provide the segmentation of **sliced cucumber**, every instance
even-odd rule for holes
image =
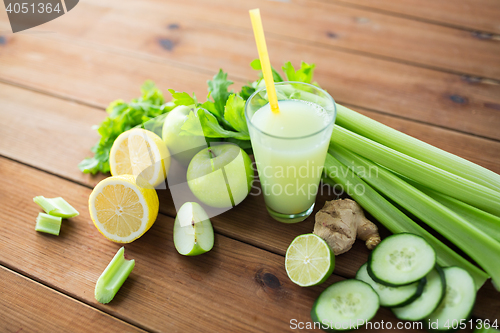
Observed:
[[[419,297],[423,291],[426,280],[424,278],[419,281],[409,285],[398,287],[392,287],[380,284],[372,280],[367,271],[367,262],[359,268],[355,278],[371,285],[378,295],[380,299],[380,306],[390,307],[403,306],[410,303]]]
[[[311,313],[312,320],[321,324],[322,329],[329,331],[343,331],[358,328],[374,317],[379,307],[379,298],[377,294],[370,285],[362,281],[352,279],[341,281],[333,284],[323,291],[314,304]]]
[[[436,254],[433,248],[421,237],[413,234],[406,233],[402,233],[387,237],[374,249],[370,255],[368,262],[368,272],[371,278],[376,282],[390,286],[397,286],[408,285],[420,280],[428,274],[434,267],[436,263]]]
[[[427,282],[420,297],[416,299],[411,303],[405,306],[391,309],[398,319],[405,320],[418,321],[427,317],[436,310],[445,295],[446,287],[445,276],[443,270],[438,266],[426,275]]]
[[[454,266],[443,268],[446,282],[446,291],[443,299],[436,310],[428,316],[426,322],[429,330],[446,330],[455,329],[460,325],[461,321],[466,320],[470,317],[473,309],[476,297],[476,290],[474,281],[470,274],[465,269]]]

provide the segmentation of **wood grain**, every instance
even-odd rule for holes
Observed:
[[[77,163],[88,154],[88,149],[97,139],[90,126],[99,122],[104,116],[103,111],[6,85],[0,83],[0,98],[6,107],[0,111],[0,123],[6,124],[0,134],[0,154],[58,175],[67,179],[92,187],[104,176],[91,177],[83,174],[76,168]],[[304,222],[292,225],[287,225],[273,221],[263,209],[263,200],[261,196],[249,196],[244,202],[232,210],[212,219],[215,230],[219,233],[283,256],[290,242],[299,234],[311,232],[313,227],[313,217]],[[477,156],[477,150],[491,153],[488,161],[477,159],[478,163],[491,163],[495,170],[500,171],[500,143],[387,116],[382,116],[362,110],[358,110],[385,123],[443,148],[450,148],[451,152],[458,153],[465,157]],[[336,258],[335,273],[345,277],[353,277],[359,266],[367,260],[368,252],[361,242],[357,242],[351,251]],[[176,215],[169,190],[159,190],[160,202],[160,211],[172,217]],[[330,200],[336,196],[324,186],[324,194],[318,197],[316,210],[322,207],[325,200]],[[492,318],[492,311],[489,306],[481,306],[475,311],[479,316],[485,318]],[[489,284],[481,290],[481,299],[487,299],[496,295]],[[67,124],[57,131],[53,131],[54,124]],[[43,147],[55,147],[49,149]]]
[[[235,28],[252,33],[247,10],[259,7],[262,12],[267,34],[294,41],[298,45],[311,43],[325,48],[334,47],[339,50],[389,58],[394,60],[481,77],[500,79],[500,43],[480,38],[470,32],[356,8],[326,2],[297,0],[285,3],[262,0],[255,1],[207,0],[166,1],[146,0],[139,3],[131,1],[110,1],[105,2],[93,0],[80,3],[78,11],[47,24],[44,28],[66,35],[99,44],[117,46],[124,49],[140,52],[150,52],[146,45],[156,37],[166,51],[173,52],[187,38],[193,22],[206,27],[216,26],[226,30]],[[220,58],[225,59],[223,52],[232,46],[206,39],[205,43],[215,43],[222,46]],[[178,38],[180,28],[184,37]]]
[[[443,24],[471,30],[475,30],[500,34],[500,23],[498,19],[500,16],[500,7],[497,0],[463,0],[459,1],[449,0],[442,0],[438,1],[430,0],[403,0],[399,1],[383,0],[325,0],[329,2],[356,4],[364,8],[382,10],[389,13],[402,14],[406,17],[413,17],[427,21],[432,21],[438,24]]]
[[[78,301],[16,273],[0,265],[0,292],[2,296],[0,300],[0,331],[5,332],[99,332],[145,332],[145,331],[104,313],[103,312]]]
[[[172,243],[172,227],[175,211],[169,191],[159,191],[161,215],[147,235],[126,247],[126,257],[136,259],[137,266],[112,303],[104,306],[94,301],[93,290],[97,278],[119,247],[99,235],[88,216],[87,199],[93,185],[104,176],[82,175],[76,167],[97,138],[90,126],[100,122],[106,114],[101,109],[116,98],[130,99],[138,96],[141,82],[153,78],[161,87],[194,92],[203,100],[206,94],[205,82],[221,67],[230,73],[236,88],[257,75],[246,65],[257,56],[246,10],[258,6],[262,8],[273,64],[290,60],[296,65],[302,60],[317,63],[317,80],[335,99],[391,126],[500,173],[500,116],[500,65],[498,35],[469,31],[473,29],[497,32],[499,5],[489,0],[464,0],[459,6],[450,0],[435,1],[426,8],[412,0],[402,0],[399,4],[378,0],[368,3],[360,0],[271,2],[267,1],[187,0],[182,2],[149,0],[139,2],[87,0],[66,16],[35,29],[44,34],[0,34],[0,82],[0,101],[0,174],[2,186],[0,197],[0,272],[2,299],[0,303],[0,330],[56,331],[70,326],[72,331],[98,331],[103,325],[119,331],[138,330],[121,320],[151,331],[289,331],[291,318],[308,323],[311,304],[328,284],[353,275],[369,253],[359,241],[349,253],[337,257],[335,273],[323,286],[302,289],[290,282],[285,273],[283,254],[293,237],[312,230],[313,218],[292,226],[275,222],[264,212],[262,196],[250,196],[236,208],[212,219],[217,234],[214,250],[197,258],[178,256]],[[34,232],[34,221],[39,209],[31,200],[35,195],[64,196],[82,215],[64,222],[60,237]],[[479,292],[474,316],[500,320],[498,294],[488,282]],[[397,323],[390,311],[383,308],[374,320]],[[4,12],[0,10],[0,32],[9,30]],[[319,195],[317,209],[334,194]],[[53,304],[64,310],[53,313]],[[469,7],[482,3],[482,8]]]
[[[0,79],[7,80],[27,87],[63,98],[104,108],[112,101],[116,99],[130,100],[140,96],[140,87],[147,79],[153,79],[160,87],[169,88],[195,93],[199,96],[206,96],[207,88],[202,84],[214,76],[172,65],[157,58],[152,60],[148,59],[125,56],[117,52],[102,51],[90,49],[78,45],[55,42],[45,38],[31,35],[18,35],[9,36],[6,44],[0,46]],[[166,90],[166,97],[172,97]]]
[[[0,226],[4,232],[0,233],[0,264],[10,267],[15,267],[20,273],[117,317],[149,330],[161,332],[210,331],[242,331],[251,332],[274,331],[290,331],[290,319],[296,319],[300,322],[310,321],[309,313],[315,299],[325,287],[341,278],[335,275],[319,287],[302,288],[292,283],[286,275],[283,257],[216,234],[214,250],[198,257],[183,257],[176,252],[172,240],[173,219],[160,214],[154,225],[143,237],[131,244],[125,245],[126,258],[136,260],[135,268],[109,306],[96,303],[93,293],[96,280],[120,246],[104,239],[92,224],[88,213],[87,202],[90,189],[0,157],[0,176],[4,181],[0,199],[4,208],[0,212]],[[63,221],[60,237],[34,232],[34,221],[39,209],[32,201],[32,197],[42,194],[48,197],[62,196],[81,213],[78,217]],[[388,309],[382,309],[375,320],[396,322]]]
[[[117,98],[129,99],[138,95],[138,87],[147,79],[154,79],[162,89],[171,88],[178,90],[194,91],[201,100],[205,100],[204,82],[212,76],[205,73],[221,67],[230,73],[230,78],[236,81],[235,90],[245,81],[239,78],[255,79],[258,74],[246,65],[256,56],[253,36],[246,32],[201,28],[188,34],[196,40],[181,42],[176,52],[170,53],[162,49],[155,40],[153,45],[164,57],[149,55],[125,54],[112,48],[98,50],[86,47],[85,43],[76,44],[71,41],[27,35],[13,35],[5,45],[0,47],[0,79],[20,84],[49,93],[87,103],[103,106]],[[317,63],[316,80],[339,102],[362,107],[368,109],[491,138],[500,139],[498,110],[500,106],[500,86],[477,82],[455,75],[321,48],[314,46],[301,46],[299,50],[295,43],[268,37],[269,48],[273,50],[274,63],[281,64],[288,60],[297,65],[302,59]],[[182,59],[197,66],[203,63],[203,74],[193,68],[180,68],[174,64]],[[221,58],[221,43],[228,40],[232,46],[223,52],[226,58]],[[202,41],[211,41],[200,51]],[[73,68],[69,72],[64,68]]]

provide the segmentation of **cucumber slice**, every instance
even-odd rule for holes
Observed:
[[[476,290],[474,281],[470,274],[465,270],[456,266],[451,267],[447,267],[443,269],[446,282],[446,291],[443,299],[436,310],[428,316],[426,321],[429,330],[436,330],[441,331],[453,329],[457,329],[457,323],[460,324],[461,320],[467,320],[471,315],[474,305],[476,297]]]
[[[372,280],[367,271],[367,263],[366,263],[360,267],[360,268],[356,274],[356,279],[360,280],[369,284],[375,290],[379,297],[381,306],[390,307],[403,306],[412,302],[420,296],[426,283],[426,279],[424,278],[419,281],[409,285],[398,287],[393,287],[382,285]]]
[[[433,248],[421,237],[413,234],[406,233],[402,233],[387,237],[374,249],[370,255],[368,262],[368,272],[370,276],[375,282],[394,287],[411,284],[425,277],[434,267],[436,263],[436,254]]]
[[[402,307],[393,308],[392,310],[398,319],[405,320],[418,321],[427,317],[436,310],[445,295],[446,287],[445,275],[442,269],[437,265],[426,277],[427,281],[421,296],[411,303]]]
[[[323,291],[314,304],[311,313],[312,320],[321,324],[322,329],[329,331],[343,331],[358,328],[374,317],[379,307],[379,298],[377,294],[370,285],[362,281],[352,279],[341,281],[333,284]]]

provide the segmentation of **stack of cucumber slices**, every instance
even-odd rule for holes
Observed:
[[[447,330],[452,322],[468,319],[474,306],[476,295],[476,287],[470,274],[464,269],[457,267],[440,268],[436,263],[436,252],[421,236],[405,233],[390,236],[383,240],[372,252],[367,263],[361,266],[357,273],[356,278],[335,283],[324,290],[315,303],[311,312],[312,320],[320,323],[326,331],[355,329],[372,319],[380,306],[389,307],[399,320],[423,321],[425,326],[432,324],[432,329]]]

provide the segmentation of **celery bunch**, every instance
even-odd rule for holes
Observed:
[[[500,285],[500,235],[500,176],[482,167],[390,128],[345,107],[338,105],[337,125],[334,129],[325,165],[325,182],[338,184],[366,210],[393,233],[410,232],[424,237],[436,250],[439,264],[443,266],[457,265],[467,270],[474,278],[478,289],[490,275],[496,285]],[[417,218],[439,233],[473,259],[484,271],[480,269],[459,255],[420,226],[413,218]],[[408,217],[405,212],[412,214]]]

